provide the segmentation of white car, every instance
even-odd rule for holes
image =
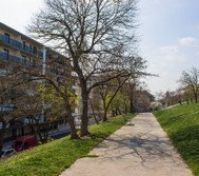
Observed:
[[[10,156],[16,153],[15,149],[11,148],[7,149],[3,149],[1,154],[1,158],[9,157]]]

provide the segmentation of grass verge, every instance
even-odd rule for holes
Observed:
[[[195,176],[199,176],[199,104],[190,104],[188,105],[176,106],[176,107],[169,109],[159,111],[154,113],[161,125],[167,133],[173,142],[178,151],[189,166],[192,170]]]
[[[67,137],[57,140],[48,143],[16,155],[12,157],[5,160],[0,161],[0,175],[5,176],[56,176],[60,174],[63,170],[71,166],[78,158],[85,157],[91,149],[92,149],[98,144],[103,141],[103,139],[107,137],[114,132],[127,123],[133,116],[129,114],[124,116],[119,116],[99,125],[94,125],[90,127],[90,131],[92,134],[92,138],[87,138],[80,140],[71,140]]]

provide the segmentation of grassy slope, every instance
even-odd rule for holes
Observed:
[[[108,122],[98,125],[93,125],[90,129],[93,135],[92,139],[90,138],[80,140],[76,141],[69,140],[69,138],[67,137],[51,142],[47,144],[39,146],[29,151],[24,152],[3,161],[0,161],[0,175],[5,176],[47,176],[52,176],[59,175],[64,169],[69,167],[77,159],[87,155],[89,151],[93,148],[99,143],[103,141],[103,138],[107,137],[122,126],[126,124],[127,121],[133,117],[133,115],[130,115],[122,117],[122,116],[113,119]]]
[[[156,116],[161,125],[165,130],[168,134],[176,147],[184,159],[193,171],[194,175],[199,176],[199,104],[192,104],[188,105],[184,105],[175,107],[171,109],[163,110],[155,113]]]

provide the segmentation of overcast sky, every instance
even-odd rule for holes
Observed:
[[[139,26],[137,31],[140,40],[139,47],[140,55],[148,60],[148,71],[155,74],[159,74],[159,78],[148,78],[147,82],[149,90],[153,93],[161,91],[172,90],[176,89],[178,85],[176,82],[179,78],[183,70],[187,70],[194,66],[199,68],[199,1],[197,0],[139,0],[138,19]],[[26,34],[28,34],[25,27],[30,24],[31,18],[43,5],[43,0],[0,0],[1,4],[0,17],[0,21]]]

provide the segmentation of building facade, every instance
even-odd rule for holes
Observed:
[[[30,71],[35,71],[33,72],[38,73],[41,75],[45,75],[47,74],[55,77],[60,74],[64,75],[68,75],[68,77],[71,77],[71,71],[70,62],[68,62],[68,71],[60,65],[62,64],[57,64],[52,60],[64,61],[62,60],[67,60],[64,56],[60,54],[38,42],[8,26],[0,22],[0,70],[1,84],[5,85],[8,81],[6,75],[4,78],[3,75],[4,75],[13,68],[17,69],[19,65],[21,68],[25,68]],[[19,117],[16,121],[11,121],[7,126],[7,131],[5,137],[8,138],[14,136],[14,137],[24,135],[30,131],[30,129],[26,128],[31,122],[24,118]],[[8,114],[14,110],[14,105],[10,103],[9,99],[4,101],[0,97],[0,113],[6,113]],[[61,125],[64,123],[62,119],[60,123],[55,124],[55,128],[57,128],[57,125]],[[0,130],[4,125],[0,118]],[[68,72],[64,74],[63,72]],[[33,85],[34,88],[34,82]],[[13,93],[16,94],[16,92]],[[31,90],[26,90],[29,91]]]

